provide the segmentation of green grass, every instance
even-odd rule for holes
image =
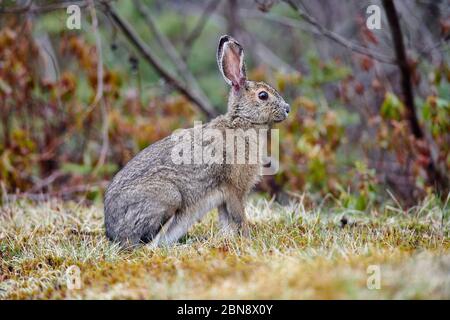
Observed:
[[[102,207],[50,200],[44,202],[6,201],[0,209],[0,299],[103,299],[117,298],[182,299],[204,298],[269,299],[409,299],[450,299],[450,250],[448,209],[432,197],[405,213],[398,208],[387,207],[383,210],[367,212],[350,211],[338,206],[305,208],[301,202],[284,207],[255,197],[246,208],[252,224],[250,238],[223,239],[218,236],[215,212],[210,214],[204,222],[198,225],[176,246],[154,250],[144,247],[131,251],[122,251],[104,238]],[[66,269],[74,265],[81,270],[81,288],[69,290],[66,283]],[[372,265],[380,266],[381,289],[369,290],[366,285],[368,277],[367,268]],[[345,215],[348,221],[347,226],[342,226],[341,219]]]

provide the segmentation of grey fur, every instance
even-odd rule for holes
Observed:
[[[127,247],[150,242],[152,246],[171,245],[188,231],[190,227],[212,209],[218,207],[220,224],[225,232],[248,234],[248,228],[244,208],[247,195],[258,180],[258,164],[174,164],[171,157],[172,149],[177,141],[169,136],[147,147],[132,159],[114,178],[106,190],[104,203],[106,236],[111,240],[118,242],[123,246]],[[277,92],[265,83],[248,81],[245,76],[245,67],[243,61],[243,51],[238,42],[229,36],[224,36],[220,39],[217,54],[219,68],[227,82],[232,86],[228,103],[228,112],[203,125],[204,129],[211,128],[218,129],[224,134],[226,129],[251,129],[270,128],[274,122],[284,121],[289,111],[289,106]],[[263,101],[258,98],[258,93],[263,90],[269,93],[269,99]],[[226,55],[239,53],[239,66],[226,64],[236,62],[235,58]],[[187,132],[194,134],[192,127]],[[230,48],[234,48],[235,52],[229,52]],[[194,148],[194,141],[189,147]],[[240,74],[230,74],[231,71]]]

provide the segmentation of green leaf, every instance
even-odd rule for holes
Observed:
[[[385,94],[385,99],[381,107],[381,116],[385,119],[396,120],[400,120],[402,115],[404,111],[404,106],[403,104],[398,98],[395,94],[389,92]]]
[[[90,173],[93,170],[91,166],[90,165],[71,163],[64,163],[61,168],[62,172],[67,173],[82,175],[86,175]]]

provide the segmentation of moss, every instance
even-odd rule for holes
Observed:
[[[5,204],[0,210],[11,213],[0,217],[0,298],[16,299],[141,298],[259,298],[263,299],[318,298],[332,299],[355,298],[450,298],[450,241],[448,237],[449,222],[441,219],[442,206],[438,203],[422,208],[408,216],[382,212],[376,217],[364,212],[346,215],[346,225],[341,224],[341,215],[330,212],[342,212],[342,208],[336,207],[306,210],[300,203],[282,207],[255,198],[246,208],[252,224],[250,238],[223,239],[218,236],[215,212],[197,226],[176,246],[154,250],[144,247],[131,251],[122,251],[104,238],[102,208],[98,206],[86,206],[74,203],[53,201],[36,203],[22,201]],[[368,277],[367,268],[372,265],[381,267],[381,290],[368,290],[366,283]],[[80,270],[81,289],[68,290],[65,271],[71,266],[77,266]]]

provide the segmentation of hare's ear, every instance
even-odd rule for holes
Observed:
[[[217,60],[219,68],[226,82],[230,85],[237,90],[241,89],[244,85],[246,80],[246,75],[244,59],[244,54],[242,46],[234,39],[227,35],[225,35],[220,38],[217,53]]]

